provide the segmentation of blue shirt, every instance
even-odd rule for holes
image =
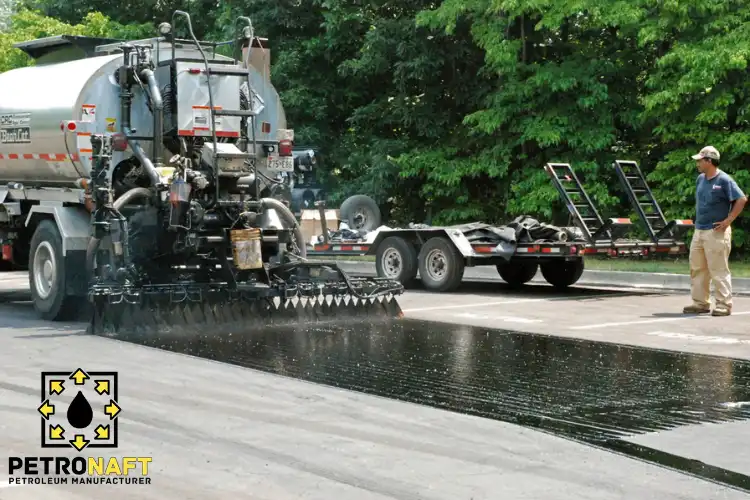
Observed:
[[[706,179],[705,174],[700,174],[697,179],[696,194],[696,215],[695,228],[702,230],[713,229],[715,223],[723,221],[728,217],[734,201],[745,196],[733,178],[721,170],[711,179]]]

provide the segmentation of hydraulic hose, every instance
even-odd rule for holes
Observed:
[[[301,258],[306,258],[306,244],[300,228],[294,215],[289,208],[280,201],[274,198],[262,198],[261,200],[262,204],[271,207],[278,211],[280,215],[284,220],[286,224],[294,229],[294,235],[301,253]]]
[[[129,202],[138,197],[151,197],[152,193],[149,189],[141,187],[134,188],[126,192],[116,200],[113,204],[114,209],[118,211]],[[86,269],[90,274],[93,270],[94,264],[94,258],[99,247],[101,240],[92,236],[88,244],[86,252]]]

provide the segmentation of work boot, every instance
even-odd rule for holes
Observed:
[[[683,309],[683,313],[688,314],[699,314],[710,313],[711,311],[709,307],[706,307],[694,305],[689,305],[691,306],[687,306]]]
[[[712,312],[712,316],[729,316],[731,313],[731,309],[730,309],[725,306],[716,306]]]

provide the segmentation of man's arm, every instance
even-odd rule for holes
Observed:
[[[718,231],[722,231],[729,227],[740,214],[744,208],[748,200],[746,196],[733,179],[731,179],[727,186],[729,199],[732,204],[732,209],[728,216],[724,221],[715,224],[715,229]]]

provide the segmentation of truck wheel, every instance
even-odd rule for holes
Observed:
[[[450,240],[444,237],[433,237],[424,244],[418,256],[420,277],[425,287],[431,290],[441,292],[448,292],[454,290],[461,284],[464,272],[465,264],[464,258]]]
[[[405,287],[411,286],[414,282],[418,271],[418,259],[416,250],[412,244],[400,237],[396,236],[392,236],[387,238],[379,244],[376,254],[376,268],[378,276],[398,281]]]
[[[346,199],[342,204],[340,208],[340,214],[341,220],[346,222],[351,230],[356,231],[373,231],[381,225],[381,215],[379,207],[375,201],[371,197],[364,195],[355,195]]]
[[[501,278],[512,287],[519,287],[527,283],[536,275],[539,265],[535,262],[510,262],[503,264],[498,264],[496,267]]]
[[[37,227],[30,243],[29,266],[29,278],[31,294],[34,307],[42,319],[55,321],[72,317],[79,313],[72,297],[66,297],[65,260],[62,251],[62,240],[56,224],[50,220],[42,220]]]
[[[583,259],[578,259],[574,261],[547,262],[541,265],[541,272],[546,281],[554,287],[560,289],[564,289],[576,283],[582,275],[584,268],[584,263]]]

